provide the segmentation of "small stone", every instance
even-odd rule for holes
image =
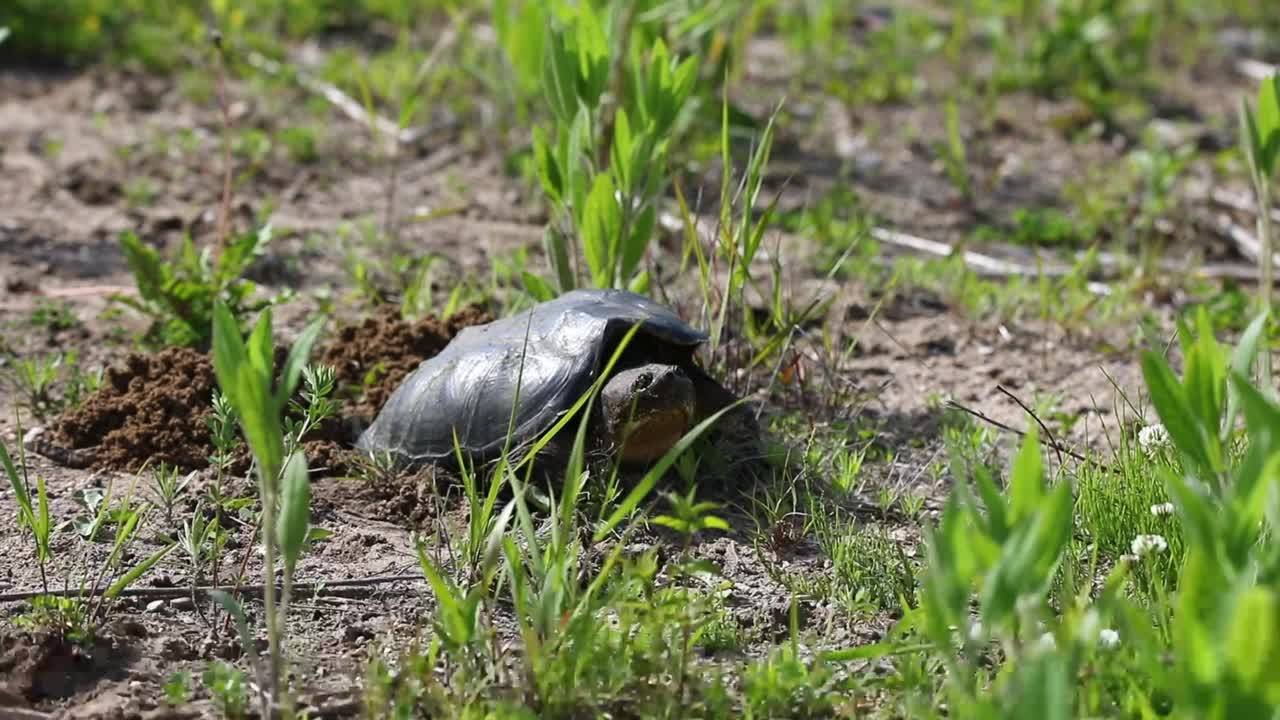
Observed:
[[[171,607],[178,610],[189,610],[194,608],[194,604],[190,597],[179,597],[171,600],[170,603]]]
[[[145,608],[145,612],[150,613],[157,613],[162,611],[166,604],[166,601],[162,599],[154,600],[148,603]]]

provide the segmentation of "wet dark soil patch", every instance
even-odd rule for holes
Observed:
[[[413,321],[402,319],[396,306],[382,305],[363,321],[340,329],[335,339],[321,351],[320,361],[336,370],[339,385],[352,392],[350,414],[371,420],[404,378],[423,361],[439,353],[463,327],[491,322],[494,316],[480,305],[467,306],[444,321],[432,316]]]
[[[101,637],[90,648],[75,644],[53,634],[9,631],[0,636],[0,684],[0,701],[35,703],[47,700],[63,700],[74,696],[81,689],[94,686],[104,679],[120,679],[126,676],[128,666],[135,654],[107,639]]]

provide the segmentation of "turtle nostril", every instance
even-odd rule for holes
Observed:
[[[645,372],[640,374],[634,384],[634,390],[643,390],[649,387],[653,381],[653,375],[649,372]]]

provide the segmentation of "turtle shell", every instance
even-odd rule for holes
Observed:
[[[668,349],[682,350],[687,357],[708,335],[686,324],[668,308],[641,295],[619,290],[574,290],[522,313],[487,324],[463,329],[441,353],[425,361],[407,376],[357,442],[357,448],[371,452],[388,452],[412,463],[437,461],[454,457],[454,433],[463,452],[481,460],[497,456],[506,443],[513,406],[517,404],[512,441],[513,449],[532,442],[568,411],[599,376],[619,340],[638,322],[640,329],[627,348],[629,356],[669,356]]]

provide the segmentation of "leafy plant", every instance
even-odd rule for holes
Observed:
[[[257,285],[242,276],[271,240],[271,226],[265,226],[260,230],[231,238],[215,257],[209,246],[198,251],[189,236],[185,236],[176,257],[167,260],[132,232],[124,232],[119,240],[139,292],[138,298],[122,295],[113,296],[115,300],[151,317],[154,323],[146,336],[153,342],[165,345],[181,345],[207,349],[211,341],[215,304],[223,302],[235,318],[241,318],[287,299],[288,293],[262,299],[252,299]]]
[[[9,383],[25,397],[25,405],[40,418],[78,406],[85,395],[94,391],[99,387],[103,376],[103,368],[85,372],[78,363],[78,353],[73,350],[39,357],[21,359],[16,362]]]
[[[500,25],[505,49],[522,82],[529,84],[535,60],[541,64],[540,79],[553,124],[533,128],[533,151],[538,177],[555,214],[545,236],[555,284],[526,273],[526,285],[540,299],[578,287],[581,281],[575,268],[584,262],[591,286],[645,289],[649,278],[639,267],[655,232],[657,198],[661,195],[669,141],[697,80],[697,57],[676,58],[660,37],[644,45],[625,17],[619,24],[614,5],[602,14],[591,5],[554,2],[534,10],[535,4],[525,4],[520,28],[506,23]],[[606,104],[605,95],[615,93],[616,107]]]
[[[264,714],[268,712],[270,696],[283,703],[286,714],[292,711],[292,694],[282,683],[281,671],[286,657],[285,626],[295,567],[308,538],[310,487],[305,456],[298,449],[287,454],[283,414],[301,378],[312,347],[322,327],[323,317],[310,323],[296,339],[281,369],[279,383],[273,383],[274,357],[270,309],[264,310],[249,337],[243,338],[230,306],[215,298],[212,309],[212,327],[214,367],[220,390],[233,410],[257,464],[259,495],[262,505],[261,527],[265,554],[265,618],[269,647],[268,667],[261,683]],[[274,578],[277,555],[282,555],[284,566],[283,586],[277,607]]]
[[[214,704],[222,715],[230,720],[236,720],[247,717],[248,693],[244,672],[222,661],[214,661],[206,668],[201,677],[203,684],[213,698]]]
[[[155,499],[165,516],[166,523],[172,527],[174,521],[174,510],[179,498],[185,490],[190,480],[190,476],[180,477],[179,468],[162,462],[158,467],[151,472],[153,494]]]

